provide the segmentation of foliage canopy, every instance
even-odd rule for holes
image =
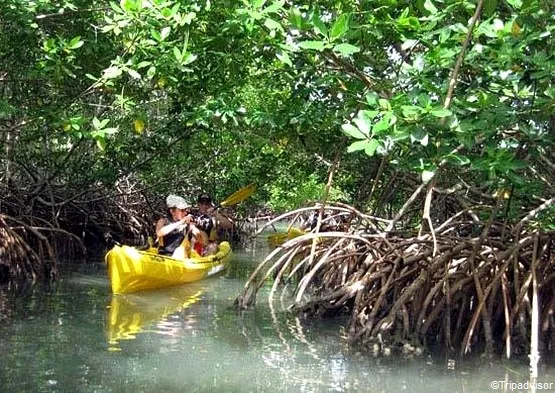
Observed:
[[[35,186],[25,200],[41,199],[45,184],[61,184],[71,194],[49,202],[80,199],[80,191],[98,187],[110,190],[120,186],[145,188],[161,194],[177,190],[192,196],[203,188],[221,199],[253,180],[262,186],[253,204],[283,210],[321,196],[328,172],[338,154],[340,164],[334,177],[335,197],[383,215],[392,215],[421,183],[434,185],[437,194],[469,205],[475,202],[495,204],[496,196],[511,198],[504,202],[506,217],[516,220],[553,197],[555,104],[554,69],[554,5],[548,0],[429,0],[315,1],[311,2],[250,0],[234,1],[122,0],[118,2],[92,1],[8,0],[0,12],[0,61],[1,77],[0,109],[3,182],[7,195],[18,196],[8,184]],[[544,226],[552,226],[555,211],[547,205],[540,216]],[[436,218],[442,218],[448,208],[437,208]]]

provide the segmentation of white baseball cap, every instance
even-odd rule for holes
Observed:
[[[185,199],[179,196],[171,194],[166,199],[166,204],[168,208],[176,208],[182,210],[190,208],[191,206]]]

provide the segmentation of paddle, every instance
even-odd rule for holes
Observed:
[[[256,189],[256,183],[252,183],[242,188],[235,192],[226,199],[219,204],[218,207],[227,207],[235,205],[241,202],[249,197],[254,193]]]

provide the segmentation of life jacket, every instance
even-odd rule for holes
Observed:
[[[161,238],[159,246],[158,253],[162,255],[171,255],[182,243],[186,236],[187,231],[182,228],[177,228]],[[171,216],[165,219],[164,225],[167,225],[176,222]]]
[[[216,224],[214,218],[207,214],[203,214],[196,217],[195,222],[197,228],[201,230],[207,234],[209,242],[215,242],[217,239],[217,229]]]

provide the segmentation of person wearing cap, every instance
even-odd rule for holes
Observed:
[[[189,256],[190,248],[190,243],[201,236],[200,232],[194,224],[194,218],[190,213],[191,206],[184,198],[174,195],[169,195],[166,200],[168,211],[167,217],[159,219],[156,225],[156,235],[158,238],[159,247],[158,252],[163,255],[170,255],[175,258],[179,259],[183,259]]]
[[[218,212],[213,205],[211,195],[204,193],[197,197],[197,202],[199,213],[195,220],[198,228],[206,235],[207,241],[204,248],[204,255],[212,254],[217,252],[217,233],[219,228],[226,230],[230,229],[234,226],[231,220]]]

